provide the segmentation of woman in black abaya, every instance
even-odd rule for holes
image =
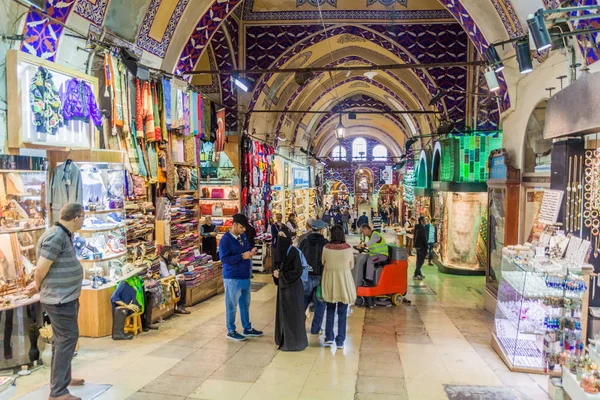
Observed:
[[[303,284],[301,278],[303,266],[297,248],[291,247],[291,240],[286,236],[280,236],[278,248],[280,261],[279,268],[274,270],[273,274],[275,282],[278,287],[276,316],[275,329],[275,342],[281,351],[303,351],[308,345],[305,324],[305,317]]]

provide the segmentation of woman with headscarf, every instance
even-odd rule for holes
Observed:
[[[276,316],[274,337],[276,343],[281,351],[302,351],[308,346],[308,342],[305,325],[304,290],[301,278],[303,268],[299,252],[299,250],[291,245],[291,239],[284,234],[279,236],[279,244],[278,248],[280,263],[273,272],[275,282],[278,287]]]

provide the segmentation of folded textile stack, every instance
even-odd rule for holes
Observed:
[[[184,275],[186,282],[187,288],[192,288],[204,283],[217,276],[217,270],[214,265],[210,264],[203,265],[205,266],[195,268],[194,270],[189,272],[185,272]]]
[[[256,240],[260,241],[269,242],[272,240],[272,235],[269,233],[262,233],[258,235],[257,235],[255,239]]]

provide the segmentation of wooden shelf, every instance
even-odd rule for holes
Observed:
[[[79,261],[83,263],[97,263],[111,260],[126,256],[128,251],[124,251],[124,252],[112,255],[107,257],[102,257],[104,258],[89,260],[91,259],[80,259]]]
[[[200,217],[197,216],[189,218],[180,220],[171,220],[171,223],[176,223],[176,224],[189,222],[192,221],[196,220]]]
[[[220,198],[201,198],[198,200],[203,200],[220,201],[239,201],[239,199],[235,198],[237,199]]]
[[[91,233],[104,232],[111,231],[119,229],[126,228],[127,226],[126,224],[122,224],[111,228],[95,229],[81,229],[77,232],[87,233]]]

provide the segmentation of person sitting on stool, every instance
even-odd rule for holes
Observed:
[[[367,224],[362,224],[361,229],[364,237],[370,239],[366,243],[359,245],[359,248],[368,249],[369,257],[367,260],[367,264],[365,278],[366,281],[370,281],[371,285],[375,283],[375,263],[387,261],[389,253],[387,244],[381,233],[374,230]]]
[[[160,251],[160,270],[161,278],[165,278],[172,275],[176,276],[179,283],[180,288],[181,292],[180,299],[177,304],[175,308],[175,313],[180,314],[190,314],[190,312],[186,310],[185,306],[186,300],[186,283],[183,275],[177,275],[175,270],[176,266],[176,261],[173,256],[171,246],[163,246]]]

